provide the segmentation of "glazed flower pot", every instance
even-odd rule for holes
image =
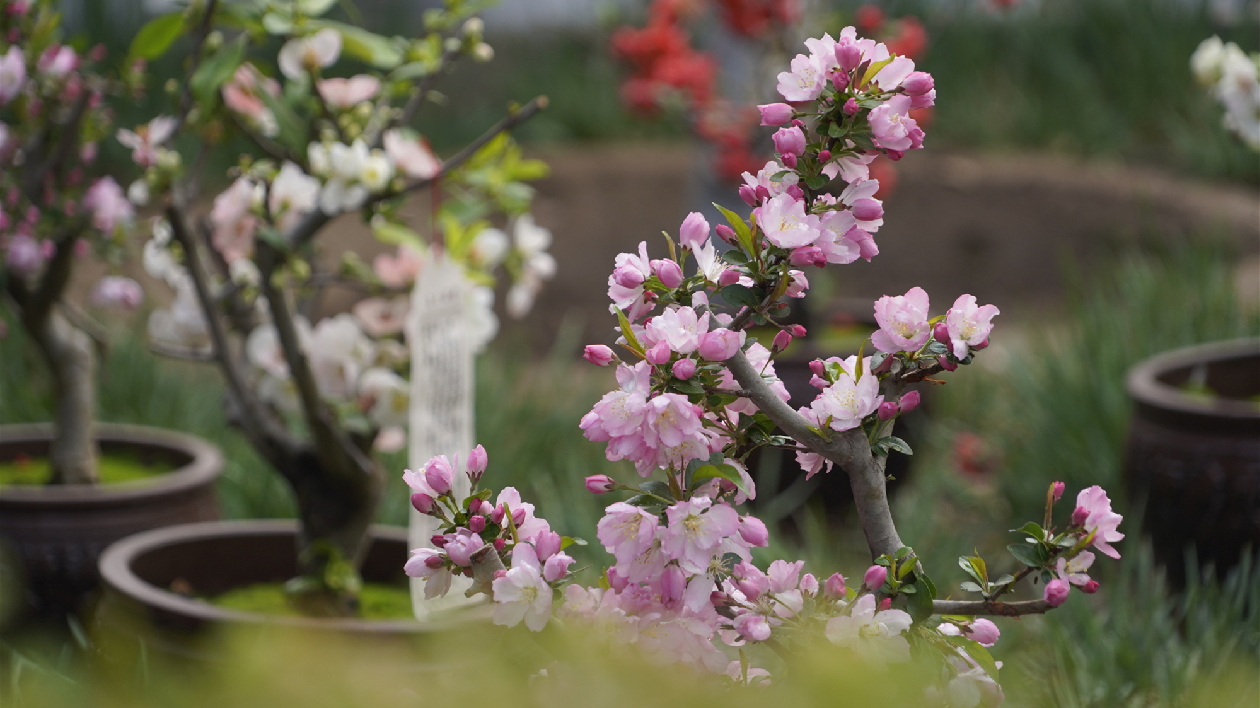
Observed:
[[[8,546],[16,562],[29,609],[43,613],[73,611],[98,584],[97,559],[106,546],[128,535],[168,525],[217,519],[218,515],[214,484],[224,465],[219,449],[197,437],[157,428],[100,423],[96,425],[98,445],[103,453],[122,452],[145,461],[163,461],[175,469],[147,480],[106,485],[0,486],[0,543]],[[50,424],[0,426],[0,460],[46,457],[52,434]]]
[[[1184,552],[1193,546],[1200,565],[1214,564],[1218,571],[1233,566],[1245,550],[1260,551],[1260,338],[1206,344],[1165,353],[1144,361],[1130,371],[1126,387],[1135,405],[1127,441],[1125,475],[1132,499],[1144,507],[1144,529],[1152,541],[1156,557],[1168,569],[1170,580],[1179,587],[1185,580]]]
[[[220,659],[217,639],[225,635],[269,631],[315,632],[327,642],[337,635],[347,640],[367,639],[376,644],[393,642],[414,647],[416,641],[441,632],[448,627],[484,619],[483,605],[451,617],[449,621],[379,620],[268,615],[219,607],[203,598],[259,583],[283,582],[298,574],[296,522],[289,520],[250,520],[192,524],[156,529],[121,540],[107,549],[99,561],[104,596],[97,615],[96,628],[107,634],[139,637],[149,651],[170,659],[210,664]],[[359,570],[365,582],[407,585],[403,567],[409,555],[406,528],[375,526],[371,529],[372,540]]]

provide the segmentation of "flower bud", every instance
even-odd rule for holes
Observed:
[[[786,124],[792,120],[794,113],[794,109],[789,105],[785,103],[775,103],[771,104],[758,105],[757,107],[760,113],[761,121],[760,125],[765,126],[780,126]]]
[[[877,200],[869,198],[863,198],[855,200],[852,210],[854,217],[860,221],[874,221],[882,218],[884,213],[881,203]]]
[[[917,391],[909,391],[901,397],[898,407],[900,413],[907,413],[917,408],[921,400],[921,394]]]
[[[833,88],[838,92],[844,91],[850,85],[850,78],[848,72],[832,72],[830,79]]]
[[[743,593],[748,600],[751,601],[755,600],[761,593],[761,589],[754,583],[748,580],[738,580],[737,586],[741,593]]]
[[[859,107],[855,99],[849,98],[844,104],[842,109],[845,115],[850,116],[854,115],[859,111]]]
[[[844,599],[846,596],[846,590],[845,579],[840,573],[835,573],[826,580],[823,587],[823,595],[832,599]]]
[[[791,169],[795,169],[798,165],[798,159],[796,155],[791,153],[782,154],[781,160],[785,166]]]
[[[701,249],[709,237],[711,227],[700,212],[691,212],[681,224],[679,236],[682,247],[693,251]]]
[[[851,39],[845,38],[836,43],[834,51],[836,59],[839,63],[842,70],[847,72],[857,67],[861,60],[861,50]]]
[[[958,368],[958,364],[950,361],[944,354],[937,359],[943,370],[952,372]]]
[[[893,364],[897,358],[893,355],[888,355],[876,366],[872,369],[872,373],[878,374],[882,374],[890,372]]]
[[[825,267],[826,263],[826,256],[820,248],[816,246],[803,246],[793,250],[789,257],[789,262],[793,265],[802,267],[811,265],[821,267]]]
[[[484,516],[474,515],[468,520],[468,527],[472,532],[480,534],[481,532],[485,530],[487,523]]]
[[[430,464],[425,471],[425,479],[428,484],[437,494],[442,495],[449,493],[451,490],[451,472],[449,468],[438,464]]]
[[[801,591],[809,596],[814,596],[818,594],[819,586],[819,581],[811,574],[807,573],[801,577],[798,587]]]
[[[585,477],[585,485],[587,490],[593,494],[604,494],[615,490],[617,486],[617,482],[607,475],[601,474]]]
[[[676,378],[684,380],[690,379],[695,374],[696,368],[696,364],[694,360],[689,358],[682,358],[675,362],[672,367],[672,373]]]
[[[666,287],[672,290],[677,288],[683,283],[683,274],[681,268],[678,263],[672,260],[664,259],[652,261],[653,271],[662,283]]]
[[[720,607],[727,606],[730,604],[728,595],[718,590],[714,590],[710,594],[709,600],[711,605],[715,607]]]
[[[892,598],[885,598],[881,600],[878,606],[880,611],[891,610]]]
[[[740,186],[738,191],[741,198],[749,207],[756,207],[758,203],[757,201],[756,194],[753,188],[745,184]],[[720,224],[717,228],[719,229],[724,228]]]
[[[720,328],[701,335],[699,339],[698,352],[701,357],[710,361],[724,361],[733,356],[739,349],[741,342],[740,333],[724,328]]]
[[[618,574],[615,568],[609,568],[606,573],[610,588],[616,592],[620,592],[626,588],[629,582],[628,579]]]
[[[518,527],[525,522],[526,514],[526,510],[522,508],[518,508],[512,512],[512,520],[514,525]]]
[[[831,153],[830,150],[823,149],[818,154],[818,161],[820,164],[824,164],[830,161],[831,157]]]
[[[432,497],[423,493],[418,492],[411,495],[410,501],[412,506],[419,512],[423,514],[428,514],[433,510],[434,501]]]
[[[873,590],[877,590],[885,584],[888,572],[885,567],[878,565],[871,565],[865,573],[863,581],[865,586],[869,589]]]
[[[1074,509],[1071,519],[1072,524],[1078,526],[1084,525],[1089,515],[1089,511],[1085,507],[1079,506]]]
[[[715,227],[715,231],[720,238],[727,243],[733,245],[737,245],[738,239],[733,229],[725,224],[720,224]]]
[[[792,324],[785,329],[794,337],[802,337],[806,336],[807,332],[806,328],[799,324]]]
[[[612,349],[605,345],[587,345],[584,350],[583,358],[591,363],[601,367],[609,365],[616,357]]]
[[[740,272],[732,268],[728,268],[719,275],[718,284],[723,287],[735,284],[739,281],[741,276]]]
[[[616,284],[622,287],[630,289],[636,288],[644,282],[645,278],[644,274],[638,269],[628,264],[626,264],[616,268],[613,273],[613,279]]]
[[[932,333],[935,340],[943,344],[949,344],[950,338],[947,324],[943,320],[933,325]]]
[[[661,340],[655,345],[646,351],[646,358],[648,362],[654,365],[660,365],[668,362],[672,354],[665,340]]]
[[[538,534],[534,542],[537,554],[539,560],[545,560],[555,554],[560,552],[563,542],[562,537],[557,533],[553,531],[546,531]]]
[[[791,196],[796,200],[800,201],[804,199],[804,192],[798,184],[791,184],[783,191],[787,194]]]
[[[497,580],[497,579],[505,577],[507,574],[507,569],[499,569],[494,572],[493,578]],[[503,539],[496,539],[495,545],[497,550],[501,551],[503,549],[498,547]]]
[[[1095,580],[1091,579],[1083,586],[1081,586],[1081,590],[1087,594],[1091,594],[1096,593],[1099,587],[1099,583]]]
[[[740,518],[739,532],[742,539],[751,546],[760,547],[764,547],[768,546],[768,529],[762,521],[750,515]]]
[[[1000,629],[991,621],[984,618],[977,618],[970,623],[968,636],[975,641],[985,647],[991,647],[997,642],[1000,636]]]
[[[444,560],[438,555],[432,555],[425,559],[424,563],[428,568],[436,570],[444,564]]]
[[[915,71],[910,73],[902,83],[902,88],[909,96],[920,96],[926,94],[934,88],[934,80],[932,76],[925,72]]]
[[[812,373],[820,377],[826,377],[826,372],[825,363],[820,359],[814,359],[809,362],[809,367]]]
[[[892,419],[898,414],[898,406],[896,403],[889,401],[883,401],[878,407],[877,412],[880,420],[885,421]]]
[[[1052,499],[1052,503],[1057,503],[1062,497],[1065,491],[1065,483],[1061,481],[1056,481],[1052,483],[1050,491]]]
[[[483,446],[479,444],[470,451],[466,465],[466,472],[469,478],[475,482],[480,480],[488,465],[488,456]]]
[[[430,539],[431,544],[438,548],[444,547],[446,543],[446,537],[442,534],[434,534]]]
[[[975,345],[970,345],[970,349],[974,351],[978,351],[986,348],[990,345],[990,341],[988,337],[980,343]]]
[[[805,125],[800,119],[794,119],[790,122],[792,126],[803,130]]]
[[[490,519],[497,525],[501,526],[505,515],[506,504],[500,504],[493,509],[490,515]]]
[[[675,564],[669,564],[662,575],[660,582],[661,602],[666,609],[675,610],[681,607],[684,593],[686,588],[686,577],[681,568]]]
[[[793,126],[789,128],[781,128],[771,137],[777,152],[786,157],[788,155],[800,156],[804,153],[806,142],[805,135],[801,128]]]
[[[889,149],[885,151],[886,155],[891,161],[895,162],[900,160],[904,155],[904,151]]]
[[[496,538],[493,542],[493,546],[497,552],[502,552],[506,545],[506,540],[502,538]]]
[[[1060,579],[1054,579],[1046,584],[1044,592],[1044,600],[1050,607],[1057,607],[1063,604],[1066,600],[1069,594],[1070,590],[1068,583]]]
[[[790,344],[793,338],[791,334],[785,330],[780,330],[775,336],[772,343],[772,351],[777,352],[785,350]]]
[[[754,189],[758,201],[764,201],[770,199],[770,193],[767,187],[763,185],[757,185]]]
[[[483,507],[489,507],[488,503],[477,497],[473,497],[469,502],[468,509],[469,514],[480,514]]]

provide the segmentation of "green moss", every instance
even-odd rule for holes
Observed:
[[[284,583],[259,583],[228,591],[209,600],[214,605],[228,609],[279,616],[300,616],[299,612],[289,605],[284,589]],[[378,583],[365,583],[360,592],[361,618],[369,620],[387,620],[410,619],[414,617],[410,592],[406,586],[391,585]]]
[[[134,454],[124,452],[103,454],[98,461],[98,470],[100,483],[106,485],[145,481],[173,471],[176,467],[164,460],[144,461]],[[46,458],[20,458],[22,459],[0,461],[0,487],[24,485],[42,485],[47,483],[51,476],[50,461]]]

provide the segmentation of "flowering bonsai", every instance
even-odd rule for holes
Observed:
[[[476,140],[442,161],[410,127],[420,108],[437,99],[433,85],[462,58],[490,59],[474,3],[452,0],[424,15],[428,33],[417,39],[387,38],[321,16],[335,3],[327,1],[224,3],[207,0],[178,13],[154,19],[138,37],[138,51],[156,57],[183,33],[193,37],[186,80],[173,86],[177,109],[137,130],[132,157],[145,171],[137,190],[147,192],[161,210],[144,253],[146,270],[176,291],[171,307],[153,313],[149,325],[153,345],[164,352],[215,361],[226,381],[228,412],[261,455],[292,487],[299,510],[300,575],[287,587],[295,604],[313,614],[353,614],[357,609],[358,570],[384,481],[372,450],[402,447],[409,406],[408,310],[411,285],[438,272],[457,271],[461,285],[449,304],[463,313],[461,335],[476,346],[492,336],[497,325],[491,307],[496,272],[513,276],[507,309],[522,315],[556,265],[546,251],[551,236],[526,213],[533,194],[525,182],[545,174],[545,164],[524,159],[505,133],[546,105],[542,97],[515,109]],[[369,264],[349,252],[334,269],[322,264],[319,245],[334,217],[358,213],[379,239],[398,248]],[[245,137],[257,152],[242,156],[206,215],[193,214],[204,159],[231,134]],[[323,291],[334,284],[369,295],[348,312],[311,323]],[[403,210],[412,195],[425,189],[435,194],[430,228],[411,226]],[[198,139],[191,164],[178,158],[170,141],[183,134]],[[511,222],[514,240],[489,224],[497,213]],[[349,62],[359,73],[335,76]]]
[[[620,482],[600,473],[584,479],[590,493],[630,495],[609,505],[594,534],[614,560],[588,588],[570,576],[569,544],[513,489],[481,489],[489,463],[480,447],[469,453],[465,468],[441,456],[406,474],[414,506],[443,524],[431,547],[414,551],[405,571],[425,580],[429,596],[446,594],[456,573],[474,578],[466,594],[491,597],[497,623],[540,631],[552,622],[594,628],[618,644],[638,646],[654,661],[691,664],[746,684],[765,680],[765,670],[750,666],[744,649],[760,644],[788,659],[820,643],[843,647],[870,664],[897,664],[916,656],[937,660],[941,670],[929,703],[964,707],[999,704],[998,666],[987,651],[1001,632],[987,617],[1043,613],[1065,602],[1073,588],[1092,594],[1099,585],[1087,575],[1097,551],[1117,559],[1120,517],[1097,485],[1080,491],[1067,519],[1053,513],[1066,490],[1060,481],[1048,487],[1044,518],[1024,524],[1009,549],[1014,561],[987,561],[978,555],[960,558],[963,600],[928,576],[926,561],[900,538],[887,501],[885,465],[890,450],[911,451],[893,432],[894,421],[921,401],[912,383],[944,383],[939,377],[970,364],[986,349],[998,309],[964,293],[944,313],[933,316],[929,296],[919,288],[874,302],[878,329],[857,356],[812,361],[817,397],[810,405],[793,411],[773,361],[804,329],[776,321],[787,299],[807,296],[806,268],[855,263],[882,213],[866,168],[872,156],[921,148],[925,135],[908,112],[935,99],[932,76],[914,70],[913,61],[847,28],[836,38],[811,39],[777,80],[784,103],[760,106],[763,123],[776,127],[777,156],[739,189],[752,214],[724,211],[727,222],[712,229],[697,213],[688,216],[660,259],[650,259],[646,242],[616,259],[607,290],[619,325],[621,356],[605,345],[588,345],[584,357],[600,366],[615,366],[619,388],[605,395],[580,422],[587,439],[606,443],[608,460],[632,460],[641,480]],[[845,473],[848,477],[873,564],[857,577],[805,571],[804,561],[773,560],[766,569],[754,564],[751,550],[770,543],[766,524],[739,509],[757,490],[743,463],[750,452],[766,445],[794,451],[807,475]],[[1039,598],[1007,601],[1028,577],[1043,585]],[[778,330],[768,347],[747,334],[752,323]],[[463,472],[474,490],[464,499],[451,494],[452,478]],[[720,254],[712,232],[727,245]]]
[[[1222,121],[1224,126],[1245,142],[1251,149],[1260,151],[1260,54],[1254,53],[1249,55],[1233,42],[1225,43],[1216,35],[1200,43],[1190,60],[1192,70],[1198,82],[1211,90],[1212,94],[1225,110]]]
[[[104,338],[99,326],[66,296],[75,261],[93,251],[115,265],[123,254],[126,234],[133,218],[133,207],[113,176],[100,176],[99,143],[111,133],[112,113],[103,103],[107,97],[137,91],[144,85],[142,67],[131,63],[122,77],[109,78],[97,68],[106,55],[102,46],[82,55],[61,42],[59,15],[47,1],[8,0],[0,12],[0,195],[0,250],[3,254],[0,283],[20,322],[50,367],[55,395],[54,433],[50,450],[51,484],[84,484],[98,481],[94,420],[96,404],[96,340]],[[137,282],[112,274],[99,282],[90,295],[93,304],[137,307],[142,294]]]

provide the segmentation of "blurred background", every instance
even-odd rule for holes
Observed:
[[[888,167],[879,258],[812,274],[808,339],[795,357],[848,353],[869,333],[870,301],[920,284],[941,305],[966,291],[1001,308],[991,353],[925,393],[925,411],[907,422],[915,456],[896,460],[893,505],[903,538],[930,562],[941,587],[961,581],[952,559],[971,550],[995,554],[1009,542],[1013,519],[1040,518],[1046,486],[1063,479],[1071,492],[1094,483],[1108,488],[1125,520],[1124,559],[1103,569],[1099,594],[1076,597],[1057,613],[1003,624],[1004,639],[993,652],[1018,677],[1006,693],[1011,706],[1181,706],[1228,670],[1260,678],[1260,577],[1246,552],[1232,568],[1202,569],[1191,551],[1184,579],[1171,588],[1139,532],[1142,507],[1125,486],[1125,445],[1133,408],[1125,389],[1126,372],[1145,357],[1186,345],[1260,335],[1260,157],[1222,126],[1221,108],[1193,78],[1188,58],[1202,40],[1216,34],[1250,52],[1260,49],[1260,11],[1255,0],[926,0],[878,3],[889,33],[903,32],[900,18],[914,17],[922,33],[916,64],[935,77],[938,97],[924,149]],[[457,148],[499,118],[507,104],[546,94],[551,107],[515,132],[529,155],[549,162],[552,174],[537,184],[536,220],[552,232],[559,271],[525,319],[509,319],[478,364],[476,437],[489,451],[494,486],[515,485],[561,533],[591,536],[606,500],[586,494],[579,479],[599,472],[630,479],[631,468],[604,460],[603,445],[583,440],[577,421],[613,384],[611,373],[579,360],[582,344],[612,342],[604,284],[615,255],[676,228],[684,216],[716,199],[734,202],[734,188],[713,170],[714,143],[696,137],[694,115],[667,107],[648,117],[628,106],[622,88],[630,69],[610,48],[617,27],[645,25],[644,0],[503,0],[483,14],[495,60],[463,67],[441,87],[452,108],[428,110],[419,126],[440,156]],[[186,429],[223,447],[228,463],[218,494],[228,518],[286,517],[294,511],[288,490],[223,419],[219,376],[211,368],[154,358],[143,339],[147,309],[120,321],[101,378],[100,419]],[[863,568],[865,549],[838,472],[802,487],[792,461],[765,454],[755,469],[762,492],[753,509],[780,530],[770,552],[806,558],[811,569]],[[50,381],[19,327],[11,326],[0,344],[0,424],[49,419]],[[121,57],[144,20],[175,6],[168,0],[68,0],[64,5],[70,32]],[[10,676],[18,665],[73,677],[78,635],[0,640]],[[427,0],[359,0],[348,18],[382,34],[417,34]],[[719,58],[719,73],[757,62],[761,49],[701,19],[696,41]],[[815,1],[801,38],[857,22],[859,3]],[[349,219],[325,240],[331,258],[352,249],[367,261],[387,249]],[[149,102],[116,106],[121,125],[156,112],[163,82],[180,68],[158,64]],[[405,525],[408,498],[396,479],[379,521]],[[766,102],[737,78],[721,78],[721,90],[737,101]],[[405,451],[385,460],[393,478],[405,467]],[[80,297],[102,272],[80,269]],[[1229,696],[1254,707],[1256,685]],[[326,302],[329,314],[352,304],[349,294]],[[581,564],[604,562],[602,551],[585,548]],[[152,287],[146,309],[160,305],[164,289]],[[768,130],[752,150],[768,157]]]

